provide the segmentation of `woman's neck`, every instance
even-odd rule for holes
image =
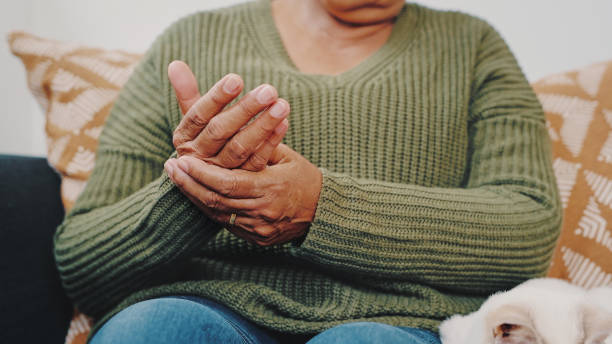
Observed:
[[[318,0],[273,0],[272,5],[274,19],[286,49],[294,64],[304,73],[336,75],[354,67],[382,47],[391,34],[394,19],[368,24],[355,24],[344,22],[330,14],[321,4]]]
[[[319,0],[274,0],[293,11],[295,18],[304,28],[308,27],[311,34],[324,36],[348,42],[359,42],[391,31],[393,20],[385,20],[369,24],[357,24],[343,21],[336,17],[326,10]]]

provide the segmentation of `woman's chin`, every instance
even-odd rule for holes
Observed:
[[[351,2],[339,0],[324,0],[323,3],[328,12],[336,18],[344,23],[356,25],[369,25],[384,22],[394,18],[399,14],[403,6],[404,2],[395,0],[380,2],[369,0],[355,2]],[[346,6],[345,3],[352,3]]]

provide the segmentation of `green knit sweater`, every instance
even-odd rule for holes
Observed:
[[[160,35],[123,89],[101,134],[94,171],[82,195],[55,234],[55,256],[65,290],[79,309],[97,320],[95,329],[123,308],[142,300],[174,294],[196,295],[218,301],[261,326],[288,333],[309,334],[350,321],[371,321],[436,330],[440,321],[451,315],[476,310],[487,295],[546,273],[560,228],[562,213],[551,165],[550,149],[542,109],[511,52],[498,33],[482,20],[461,13],[439,11],[408,3],[399,15],[387,44],[360,65],[337,76],[300,74],[287,55],[273,21],[268,0],[184,17]],[[263,248],[236,237],[203,215],[175,186],[163,171],[163,163],[174,154],[172,134],[182,117],[167,75],[167,64],[177,58],[191,65],[203,92],[230,71],[243,77],[247,91],[262,83],[272,84],[291,105],[290,126],[284,142],[321,169],[324,182],[314,220],[304,241]]]

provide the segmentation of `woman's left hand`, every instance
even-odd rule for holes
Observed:
[[[280,144],[270,160],[271,165],[260,171],[254,172],[237,169],[226,169],[189,156],[168,160],[166,164],[166,170],[173,181],[188,198],[193,202],[210,218],[223,225],[234,234],[259,245],[266,246],[284,243],[305,235],[314,217],[322,185],[322,175],[318,168],[301,155],[284,144]],[[232,212],[237,215],[233,225],[229,225]]]

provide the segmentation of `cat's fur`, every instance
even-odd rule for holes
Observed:
[[[603,287],[589,290],[588,291],[560,279],[543,278],[530,280],[509,291],[495,294],[488,298],[478,311],[465,316],[455,315],[443,322],[439,328],[443,344],[612,344],[612,288]]]

